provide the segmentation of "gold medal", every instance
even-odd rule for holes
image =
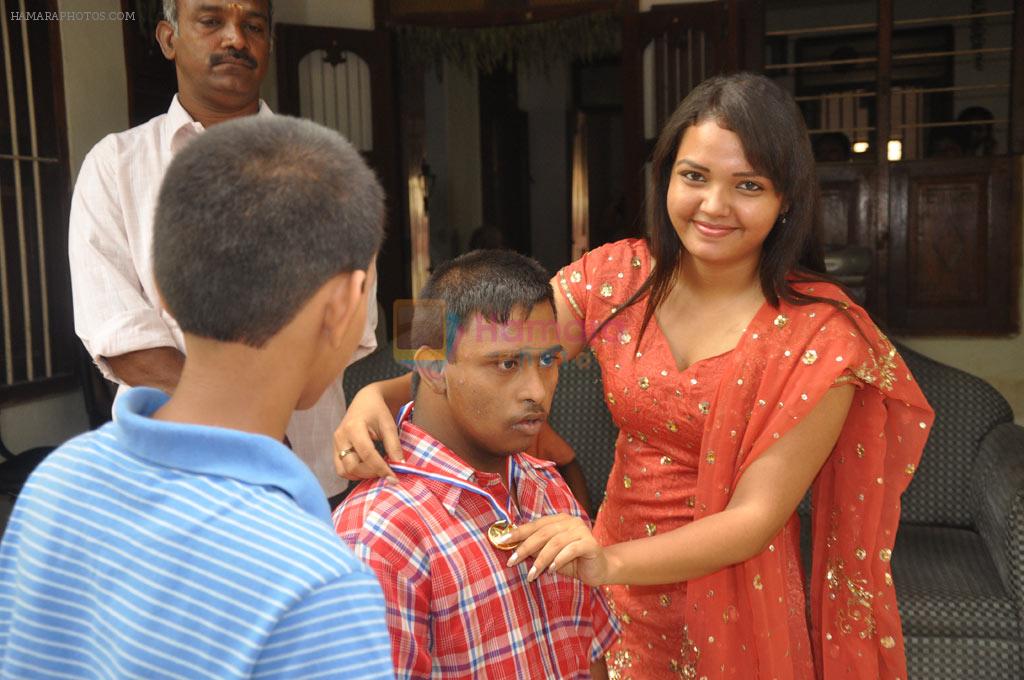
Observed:
[[[501,537],[509,535],[517,526],[505,520],[499,520],[491,525],[488,529],[488,538],[492,545],[500,550],[509,551],[513,550],[520,544],[516,542],[499,542]]]

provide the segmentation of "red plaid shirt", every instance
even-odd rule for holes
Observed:
[[[381,480],[362,483],[334,513],[335,529],[348,546],[377,573],[384,591],[396,673],[399,678],[588,678],[590,664],[602,656],[619,634],[618,627],[601,592],[572,578],[546,573],[527,583],[528,564],[505,567],[510,553],[493,548],[486,536],[488,527],[501,518],[484,497],[447,482],[400,472],[397,486]],[[558,512],[586,517],[552,463],[516,453],[515,480],[521,516],[513,518],[520,523]],[[470,482],[488,491],[501,507],[508,507],[508,496],[499,474],[480,472],[466,465],[442,444],[407,419],[400,426],[401,441],[408,466]]]

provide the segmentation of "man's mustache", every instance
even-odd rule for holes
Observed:
[[[255,70],[258,66],[257,60],[247,52],[228,48],[227,53],[216,53],[210,56],[210,63],[211,67],[230,61],[242,61],[250,68]]]
[[[527,405],[526,412],[516,421],[528,418],[533,418],[540,416],[546,419],[548,414],[545,408],[538,404],[532,403]]]

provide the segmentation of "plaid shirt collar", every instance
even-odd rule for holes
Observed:
[[[486,491],[502,505],[507,495],[499,474],[480,471],[468,465],[440,441],[412,422],[414,402],[410,402],[399,412],[399,433],[405,459],[404,464],[425,472],[459,480]],[[514,476],[517,488],[517,499],[524,514],[531,517],[544,515],[543,507],[532,507],[537,501],[541,501],[546,495],[547,478],[535,470],[555,467],[555,463],[534,458],[524,453],[516,453],[511,456],[518,474]],[[471,492],[457,485],[429,477],[423,477],[422,481],[434,492],[449,512],[454,512],[460,505],[462,494]]]

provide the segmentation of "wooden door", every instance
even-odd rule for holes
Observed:
[[[632,225],[634,233],[642,233],[643,217],[641,213],[644,198],[646,169],[657,137],[663,124],[690,90],[708,76],[721,72],[735,63],[735,58],[729,55],[725,4],[720,1],[656,7],[649,12],[624,15],[623,20],[623,109],[625,181],[625,219]]]
[[[388,318],[379,320],[389,328],[394,301],[410,297],[410,250],[408,230],[401,216],[407,213],[405,185],[399,178],[397,118],[394,96],[391,38],[388,32],[283,24],[277,24],[275,41],[280,112],[310,119],[337,130],[354,144],[377,174],[386,192],[388,221],[386,239],[378,259],[378,297]]]

